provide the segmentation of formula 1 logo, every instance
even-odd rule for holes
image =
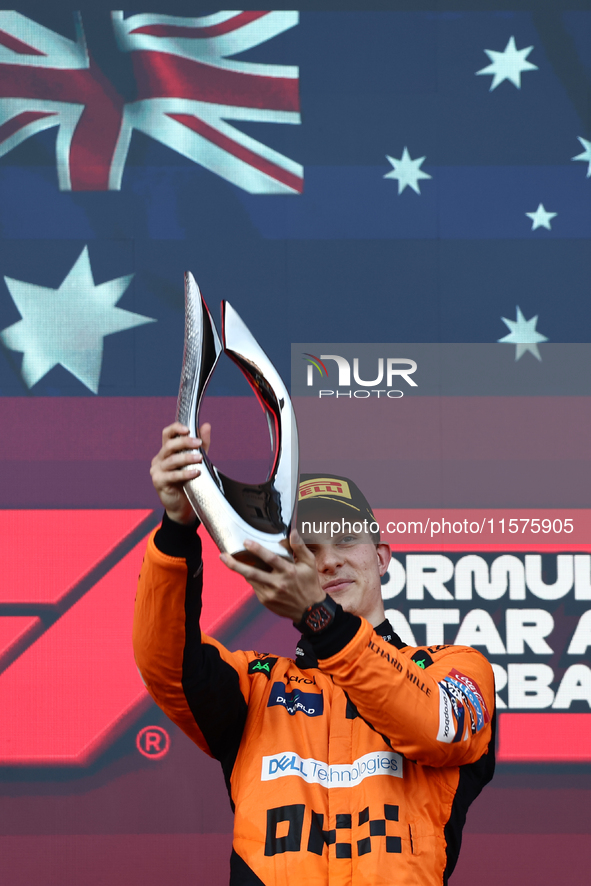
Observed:
[[[152,705],[135,666],[131,642],[133,608],[138,576],[149,532],[161,518],[151,510],[60,510],[0,511],[0,533],[3,540],[3,568],[0,603],[0,766],[88,766]],[[202,619],[204,630],[219,631],[252,594],[250,587],[220,565],[214,544],[206,535],[203,539],[205,567],[210,579],[222,592],[205,601]],[[155,748],[147,740],[146,747],[152,756]]]

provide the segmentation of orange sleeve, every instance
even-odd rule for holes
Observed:
[[[232,653],[215,640],[200,633],[199,620],[201,606],[202,566],[190,567],[183,557],[171,557],[159,551],[154,542],[155,531],[150,537],[140,575],[135,605],[133,640],[136,663],[146,688],[159,707],[205,752],[221,760],[231,751],[230,745],[239,742],[246,715],[249,696],[248,661],[244,652]]]
[[[491,720],[494,708],[494,680],[491,666],[479,652],[467,647],[444,647],[432,655],[432,662],[424,669],[409,657],[412,650],[404,653],[378,636],[368,622],[361,618],[361,626],[353,638],[338,653],[319,661],[320,668],[331,675],[335,683],[345,690],[361,716],[390,742],[392,747],[410,759],[429,766],[455,766],[473,762],[486,753],[491,737]]]

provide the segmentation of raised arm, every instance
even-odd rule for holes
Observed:
[[[470,648],[449,646],[430,650],[422,649],[412,657],[410,648],[399,650],[378,636],[366,620],[343,612],[342,618],[323,634],[310,638],[322,670],[331,674],[335,683],[344,689],[362,717],[389,740],[393,748],[412,760],[431,766],[455,766],[475,762],[487,751],[490,742],[494,707],[494,680],[491,666],[480,653]]]
[[[182,491],[182,483],[187,477],[183,466],[199,464],[200,453],[190,452],[202,441],[189,438],[187,429],[176,423],[163,431],[163,447],[152,463],[152,479],[166,510],[162,525],[150,538],[140,576],[136,601],[133,640],[137,665],[145,685],[156,702],[175,723],[207,753],[221,760],[225,769],[237,751],[246,716],[249,693],[248,662],[244,653],[231,653],[215,640],[202,634],[200,629],[201,599],[203,576],[200,540],[196,532],[197,520]],[[198,476],[198,468],[193,468],[188,476]]]
[[[431,766],[454,766],[476,761],[487,751],[492,735],[491,719],[494,707],[494,682],[491,666],[479,652],[465,647],[444,647],[438,650],[421,650],[417,660],[410,649],[400,650],[380,637],[366,619],[337,605],[333,620],[318,633],[308,630],[305,623],[299,625],[314,649],[319,665],[347,694],[361,716],[397,750],[412,760]],[[224,562],[251,583],[260,601],[275,613],[300,622],[307,608],[327,597],[320,584],[314,555],[293,532],[291,542],[295,557],[293,564],[272,554],[253,542],[247,546],[267,564],[271,572],[264,572],[223,555]]]

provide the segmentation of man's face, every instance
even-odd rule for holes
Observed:
[[[389,545],[374,543],[369,532],[339,531],[333,534],[330,524],[343,518],[341,510],[335,515],[334,509],[320,507],[306,509],[305,515],[300,516],[300,533],[305,543],[314,555],[321,587],[347,611],[366,618],[375,628],[384,618],[380,578],[387,570],[391,555]],[[309,531],[320,529],[324,531]]]

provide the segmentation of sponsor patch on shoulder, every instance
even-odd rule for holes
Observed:
[[[269,680],[270,678],[272,670],[278,659],[277,657],[265,656],[265,657],[251,661],[248,666],[248,673],[252,674],[263,673]]]
[[[446,743],[452,743],[456,737],[456,724],[453,716],[451,699],[445,690],[443,689],[441,684],[438,685],[440,702],[439,711],[439,726],[437,740]]]
[[[418,666],[424,669],[428,667],[433,664],[433,660],[427,651],[423,649],[419,649],[411,656],[411,660],[415,662]]]
[[[445,742],[457,742],[469,736],[466,727],[473,734],[479,732],[490,720],[490,715],[482,694],[477,683],[469,677],[456,669],[452,669],[446,677],[439,682],[440,702],[439,730],[437,740]]]

